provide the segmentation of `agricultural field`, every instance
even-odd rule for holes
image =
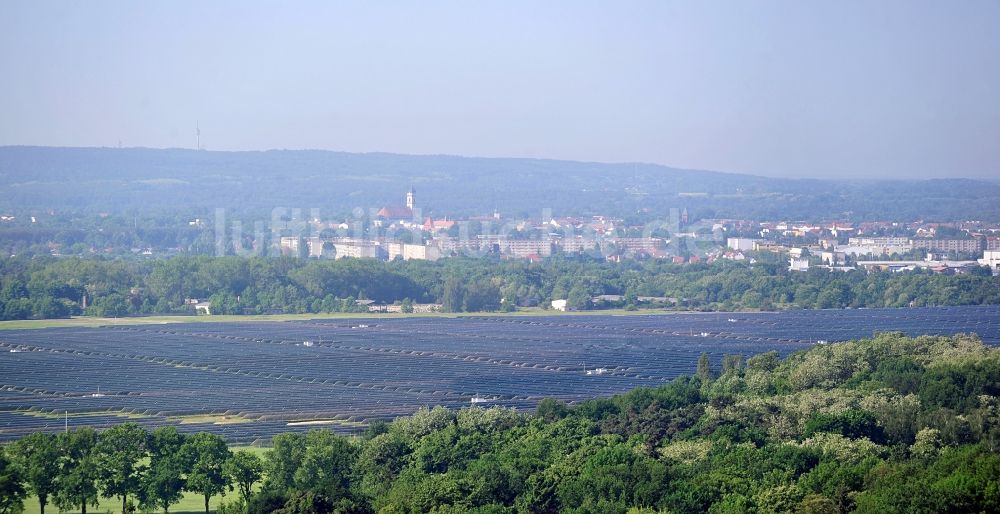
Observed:
[[[1000,307],[932,308],[611,316],[471,316],[455,318],[374,318],[208,323],[175,323],[0,331],[0,442],[34,431],[55,431],[89,425],[99,429],[131,419],[151,429],[170,424],[185,432],[211,431],[236,444],[266,444],[274,433],[323,427],[349,434],[363,429],[369,421],[407,415],[422,406],[442,405],[455,408],[476,404],[531,409],[542,398],[553,397],[571,402],[619,393],[641,386],[653,386],[694,371],[699,356],[706,352],[717,367],[725,354],[751,355],[774,350],[783,355],[815,345],[865,337],[879,331],[901,331],[909,335],[976,333],[988,344],[1000,346]]]

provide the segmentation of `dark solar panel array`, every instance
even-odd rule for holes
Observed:
[[[101,428],[123,421],[124,414],[151,428],[175,423],[185,431],[209,430],[236,442],[263,440],[280,431],[309,429],[316,425],[287,425],[300,420],[332,420],[338,423],[324,426],[345,432],[358,430],[363,422],[409,414],[422,405],[466,406],[473,396],[490,399],[491,403],[528,409],[547,396],[572,401],[624,392],[638,386],[654,386],[694,370],[699,355],[706,351],[716,363],[726,354],[750,355],[775,349],[783,355],[823,341],[833,342],[869,336],[876,331],[901,331],[910,335],[976,332],[989,344],[1000,345],[1000,307],[962,307],[765,313],[690,313],[665,315],[424,318],[227,323],[198,323],[0,331],[0,440],[8,440],[35,430],[61,430],[68,416],[70,426],[90,425]],[[233,416],[253,422],[234,424],[183,423],[172,417],[205,414]]]

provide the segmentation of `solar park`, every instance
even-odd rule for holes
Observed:
[[[102,429],[131,419],[150,429],[171,424],[183,432],[211,431],[234,443],[265,443],[276,433],[322,427],[346,433],[362,430],[369,421],[407,415],[424,406],[499,405],[528,410],[543,398],[552,397],[571,402],[619,393],[641,386],[655,386],[692,371],[703,351],[718,365],[725,354],[751,355],[774,350],[783,355],[815,345],[866,337],[880,331],[900,331],[910,335],[976,333],[988,344],[1000,346],[1000,307],[954,307],[757,313],[697,313],[617,316],[599,315],[432,317],[345,319],[273,322],[185,323],[1,331],[0,336],[0,441],[15,439],[27,433],[88,426]]]

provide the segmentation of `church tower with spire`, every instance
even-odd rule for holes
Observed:
[[[406,193],[406,207],[411,210],[414,209],[415,201],[415,189],[411,186],[410,190]]]

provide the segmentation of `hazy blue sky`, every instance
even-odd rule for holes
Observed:
[[[0,144],[194,147],[197,122],[207,149],[297,148],[653,162],[676,166],[784,176],[916,177],[963,176],[1000,177],[1000,1],[794,1],[678,2],[243,2],[2,2],[0,12]]]

